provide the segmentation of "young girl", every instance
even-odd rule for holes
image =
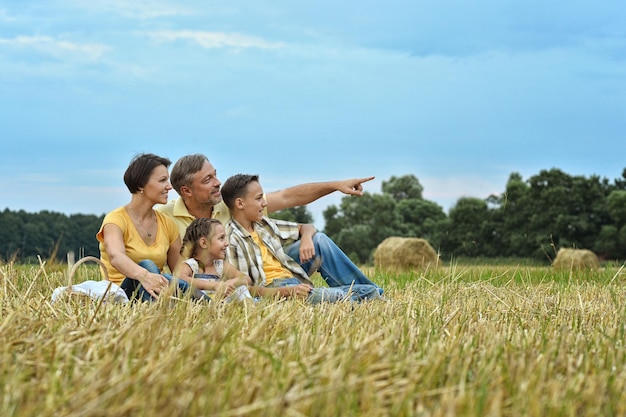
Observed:
[[[229,245],[226,238],[224,226],[218,219],[197,218],[187,227],[181,248],[182,261],[179,266],[175,275],[197,289],[202,290],[213,300],[225,298],[226,301],[252,299],[247,286],[252,284],[251,278],[238,270],[231,264],[225,260],[226,249]]]

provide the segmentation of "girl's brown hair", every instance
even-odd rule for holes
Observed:
[[[216,219],[206,218],[198,218],[193,220],[191,224],[187,228],[181,246],[181,254],[184,260],[192,257],[198,252],[198,243],[200,238],[205,237],[210,241],[215,233],[215,226],[220,225],[220,221]]]

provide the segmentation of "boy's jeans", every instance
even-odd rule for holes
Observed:
[[[354,284],[354,285],[327,287],[316,287],[312,289],[307,298],[307,301],[312,304],[316,304],[324,302],[334,303],[348,299],[352,301],[359,302],[371,299],[377,299],[381,298],[379,292],[378,287],[372,285],[362,284]],[[301,281],[295,278],[275,279],[267,286],[268,288],[277,287],[286,287],[299,285]]]
[[[321,257],[322,262],[319,268],[320,275],[324,278],[329,287],[340,287],[360,284],[373,286],[378,289],[379,295],[383,295],[383,289],[368,279],[363,273],[335,243],[324,233],[318,232],[313,235],[313,241],[315,249],[316,257]],[[314,259],[301,264],[299,255],[300,241],[296,241],[286,249],[286,253],[302,266],[304,270],[308,273],[313,263]]]

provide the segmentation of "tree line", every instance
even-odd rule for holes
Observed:
[[[98,243],[95,237],[105,215],[100,216],[80,214],[67,215],[60,213],[48,211],[41,211],[37,213],[30,213],[23,210],[13,211],[6,209],[0,213],[0,260],[23,262],[37,262],[37,257],[47,260],[64,261],[67,253],[74,252],[76,259],[83,256],[100,256]]]
[[[423,188],[414,175],[394,177],[382,183],[382,194],[367,193],[360,199],[344,197],[339,206],[329,206],[323,213],[326,222],[325,231],[352,259],[362,263],[371,262],[373,249],[388,236],[411,236],[425,238],[440,253],[444,261],[462,257],[485,257],[489,258],[508,257],[529,258],[549,264],[560,247],[590,249],[604,259],[617,260],[626,258],[626,168],[621,177],[613,181],[597,176],[573,176],[555,168],[541,171],[525,181],[519,173],[510,174],[505,190],[499,195],[491,195],[484,199],[468,197],[460,198],[447,214],[436,203],[423,199]]]
[[[441,255],[444,261],[462,257],[511,258],[531,258],[541,262],[549,262],[561,246],[590,249],[604,259],[617,260],[626,258],[626,168],[621,177],[613,181],[597,176],[572,176],[556,168],[542,171],[526,180],[518,173],[511,173],[503,193],[485,198],[463,197],[446,213],[437,203],[423,198],[423,187],[414,175],[394,176],[382,183],[382,193],[365,192],[361,198],[343,197],[339,205],[330,205],[324,210],[325,232],[357,263],[371,263],[374,249],[388,236],[420,237],[427,240]],[[104,216],[77,214],[69,215],[47,211],[30,213],[5,209],[0,215],[0,259],[6,261],[33,262],[39,257],[64,261],[67,252],[74,252],[77,256],[99,256],[98,242],[95,238]],[[274,213],[272,217],[307,223],[314,221],[305,206]]]

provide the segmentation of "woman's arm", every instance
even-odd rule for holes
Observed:
[[[167,287],[168,283],[167,279],[160,274],[152,273],[140,266],[127,256],[122,231],[116,224],[109,223],[103,226],[103,242],[106,252],[113,267],[126,277],[138,280],[146,291],[154,298],[158,298],[158,294]]]
[[[183,261],[180,255],[181,244],[181,240],[179,236],[176,239],[170,246],[167,253],[167,263],[170,271],[175,271],[179,264]]]

